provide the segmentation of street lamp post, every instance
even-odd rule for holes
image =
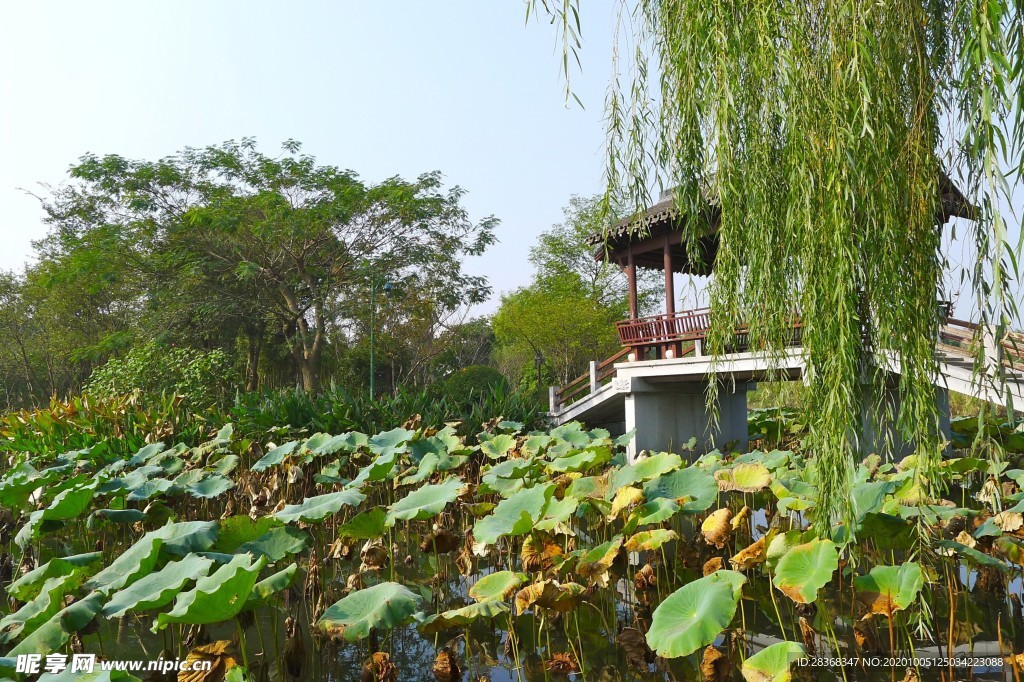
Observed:
[[[370,354],[369,358],[370,370],[369,382],[370,394],[371,399],[375,398],[375,324],[376,302],[375,297],[376,293],[377,279],[371,275],[370,288],[370,297],[371,313],[369,343],[370,343]],[[392,291],[393,286],[390,281],[383,281],[383,289],[386,295]]]

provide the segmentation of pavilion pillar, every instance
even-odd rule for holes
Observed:
[[[664,236],[663,251],[663,263],[665,279],[665,312],[667,317],[665,326],[666,330],[674,330],[672,318],[675,312],[674,283],[674,276],[670,243],[668,234]],[[662,350],[662,358],[678,357],[679,351],[679,344],[673,341],[665,344]]]
[[[629,302],[629,309],[630,319],[637,319],[638,315],[637,275],[637,271],[635,257],[632,248],[629,248],[627,255],[627,271]]]

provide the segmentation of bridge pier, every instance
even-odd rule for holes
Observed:
[[[706,404],[705,386],[703,382],[681,383],[658,383],[632,378],[625,399],[625,427],[627,432],[633,430],[635,434],[627,449],[630,462],[643,450],[681,453],[684,445],[692,438],[696,438],[695,452],[699,454],[731,444],[735,450],[746,451],[748,437],[747,414],[747,382],[737,383],[736,387],[721,386],[718,397],[719,422],[716,428],[712,428]]]
[[[901,404],[898,388],[895,384],[888,384],[885,390],[886,414],[876,415],[866,407],[862,408],[861,419],[861,433],[859,441],[860,455],[865,456],[875,453],[882,457],[883,461],[895,461],[915,452],[916,444],[904,436],[896,426]],[[939,418],[940,437],[947,441],[951,440],[949,390],[938,385],[935,389]],[[947,445],[947,454],[952,450]]]

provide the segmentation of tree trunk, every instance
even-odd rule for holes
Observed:
[[[247,332],[248,344],[247,376],[246,381],[246,391],[254,391],[258,389],[259,385],[259,366],[263,343],[263,326],[261,325],[258,330]]]

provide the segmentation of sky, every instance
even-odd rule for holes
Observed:
[[[265,153],[275,153],[285,139],[298,139],[319,162],[357,171],[368,182],[438,170],[468,192],[464,202],[472,217],[498,216],[497,245],[467,263],[467,271],[488,276],[496,294],[478,313],[495,309],[500,295],[528,282],[532,273],[527,254],[539,233],[559,221],[570,196],[601,191],[605,146],[603,107],[610,74],[616,0],[588,0],[583,17],[582,71],[573,69],[572,88],[585,107],[566,103],[554,29],[544,21],[527,21],[523,0],[353,0],[288,2],[245,0],[142,2],[135,0],[38,0],[0,3],[0,179],[0,269],[19,269],[32,258],[31,241],[46,234],[38,201],[29,193],[46,194],[42,184],[58,184],[81,155],[115,153],[131,158],[156,159],[181,149],[255,136]],[[1021,193],[1018,186],[1010,213],[1012,235],[1019,236]],[[680,306],[701,299],[682,281],[677,296]],[[964,259],[962,243],[947,249],[954,266]],[[961,288],[956,267],[946,275],[950,288]]]
[[[590,194],[601,190],[604,152],[603,102],[610,72],[613,0],[589,0],[584,30],[585,68],[573,74],[573,88],[586,108],[566,105],[553,27],[526,16],[522,0],[275,2],[260,0],[177,0],[170,2],[47,0],[0,3],[0,190],[0,269],[19,269],[32,258],[31,242],[47,232],[36,195],[66,178],[67,169],[82,155],[115,153],[131,158],[156,159],[182,149],[252,136],[266,153],[275,153],[286,139],[295,139],[321,163],[354,170],[367,182],[440,170],[449,183],[467,189],[465,204],[475,220],[492,214],[501,220],[496,247],[466,265],[470,273],[488,275],[497,295],[529,282],[528,250],[538,234],[560,220],[571,194]]]

